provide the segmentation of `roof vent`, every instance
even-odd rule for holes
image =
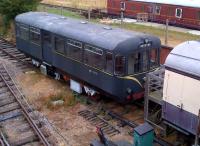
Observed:
[[[87,22],[85,21],[81,21],[81,24],[87,24]]]
[[[102,27],[107,30],[112,30],[112,28],[108,26],[104,26],[106,27]]]

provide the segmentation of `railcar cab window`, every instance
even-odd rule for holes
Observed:
[[[40,37],[40,29],[34,28],[35,27],[30,27],[30,39],[31,43],[38,45],[40,45],[40,41],[41,43],[40,39],[41,35]]]
[[[176,11],[175,17],[176,16],[178,18],[182,18],[182,9],[181,8],[177,8]]]
[[[133,54],[129,55],[128,60],[128,73],[129,75],[137,73],[144,72],[148,70],[149,61],[148,57],[149,55],[148,51],[145,51],[141,52],[137,52]]]
[[[89,45],[85,45],[84,50],[84,63],[96,68],[101,69],[103,69],[103,50],[100,49]]]
[[[155,49],[151,49],[150,56],[150,69],[155,68],[158,64],[158,50],[154,48]]]
[[[29,40],[29,27],[27,25],[21,24],[20,27],[20,38],[25,40]]]
[[[115,75],[120,75],[121,76],[125,74],[125,57],[121,55],[116,55],[115,58]]]
[[[109,73],[113,73],[113,56],[111,52],[106,52],[106,62],[105,71]]]
[[[82,61],[82,43],[71,39],[68,39],[67,42],[67,53],[68,57],[69,57],[76,60],[81,61]]]
[[[55,50],[60,53],[65,54],[65,44],[63,39],[59,37],[55,37]]]

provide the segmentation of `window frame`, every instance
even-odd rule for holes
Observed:
[[[126,73],[126,57],[125,56],[120,54],[116,54],[114,58],[114,75],[119,76],[124,76]],[[122,74],[116,73],[116,58],[118,57],[122,57],[123,59],[123,73]]]
[[[161,13],[161,6],[160,5],[156,5],[155,8],[155,13],[156,15],[160,15]],[[157,10],[159,10],[159,14],[158,11]]]
[[[42,41],[43,45],[51,47],[53,47],[53,43],[54,43],[52,39],[52,35],[53,35],[51,32],[47,31],[43,31],[42,35],[42,39],[43,43]],[[45,36],[47,36],[48,34],[48,41]]]
[[[82,61],[83,59],[83,43],[80,41],[75,40],[70,38],[68,38],[65,42],[65,53],[67,56],[68,57],[71,59],[79,61]],[[80,50],[80,54],[79,58],[75,57],[73,57],[69,54],[72,54],[68,51],[70,51],[70,46],[74,48],[73,49],[75,48]],[[80,45],[76,45],[76,43],[78,44]]]
[[[29,28],[29,39],[31,43],[36,45],[41,46],[41,30],[38,28],[31,26]],[[38,43],[34,41],[33,40],[31,36],[31,32],[32,33],[39,35],[39,43]]]
[[[155,67],[159,65],[159,49],[157,48],[151,48],[149,51],[149,68],[150,70],[155,68]],[[151,58],[152,52],[154,49],[156,51],[155,54],[156,52],[154,60],[155,59],[156,59],[155,62],[157,64],[152,65],[151,59],[152,57]]]
[[[124,2],[120,2],[120,9],[121,11],[125,11],[126,9],[126,3]]]
[[[175,15],[176,18],[182,18],[183,12],[182,8],[176,8]],[[178,14],[178,10],[182,10],[180,12],[180,16],[176,15]]]
[[[108,51],[106,51],[105,54],[105,64],[104,71],[108,73],[113,74],[114,68],[113,54],[112,52]],[[107,66],[108,65],[107,62],[107,54],[110,54],[112,57],[112,66],[111,71],[108,71]]]
[[[55,43],[54,48],[55,51],[64,55],[66,55],[66,47],[65,43],[66,45],[66,41],[64,37],[55,35],[54,38],[54,45]],[[63,52],[59,51],[56,47],[56,39],[59,39],[63,41]]]
[[[19,37],[20,37],[20,23],[16,22],[15,25],[16,32],[15,30],[16,33],[16,36]]]
[[[198,11],[197,12],[197,20],[200,21],[200,10]]]
[[[21,23],[20,26],[20,38],[26,41],[29,41],[30,40],[29,36],[30,32],[29,27],[28,25],[24,24]],[[26,37],[28,38],[22,37],[22,28],[25,30],[27,30],[27,36]]]
[[[105,66],[104,57],[104,53],[103,49],[99,48],[100,47],[93,46],[89,44],[85,44],[83,50],[84,54],[83,52],[83,63],[86,65],[88,65],[94,68],[101,69],[99,70],[104,70],[104,64]],[[100,56],[102,60],[99,62],[101,63],[100,66],[98,66],[91,64],[88,60],[87,63],[85,59],[86,55],[85,56],[86,52],[92,53],[96,55],[99,55]],[[93,51],[92,49],[96,50],[100,51],[98,52]],[[88,48],[93,48],[91,49]]]

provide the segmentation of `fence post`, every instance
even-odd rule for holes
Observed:
[[[169,21],[170,20],[166,19],[166,23],[165,36],[165,45],[169,44],[168,43],[168,29]]]

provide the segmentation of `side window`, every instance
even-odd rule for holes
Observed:
[[[55,38],[55,50],[60,53],[64,54],[65,53],[65,49],[64,40],[62,38],[56,37]]]
[[[159,15],[160,15],[161,10],[161,6],[156,6],[156,10],[155,13]]]
[[[67,53],[68,57],[72,58],[73,59],[81,61],[82,59],[82,43],[74,40],[68,39],[67,42]]]
[[[143,4],[141,7],[141,12],[145,12],[145,6]]]
[[[133,4],[131,7],[132,12],[133,11],[137,10],[136,9],[136,8]]]
[[[40,29],[34,28],[35,27],[30,27],[30,41],[35,44],[40,45]]]
[[[157,49],[151,49],[150,56],[150,68],[155,68],[153,67],[157,66],[158,62],[158,54]]]
[[[51,34],[47,32],[44,32],[43,35],[43,37],[45,45],[47,45],[51,46],[52,43],[51,38]]]
[[[116,5],[115,1],[112,1],[112,7],[115,7]]]
[[[200,20],[200,11],[198,11],[197,14],[197,19]]]
[[[25,40],[29,40],[29,30],[28,26],[24,25],[21,25],[20,28],[20,38],[24,39]]]
[[[139,51],[138,53],[135,53],[134,56],[135,60],[134,61],[134,72],[136,73],[141,72],[142,68],[141,63],[142,55]]]
[[[118,75],[124,75],[125,73],[125,57],[120,55],[116,55],[115,58],[115,74]]]
[[[106,54],[106,62],[105,71],[109,73],[113,73],[113,60],[112,53],[108,52]]]
[[[121,10],[125,10],[126,8],[125,2],[120,2],[120,6]]]
[[[178,8],[176,10],[176,15],[174,15],[178,18],[182,18],[182,9]]]
[[[20,37],[20,25],[21,24],[17,23],[15,25],[16,32],[16,36],[19,37]]]
[[[100,49],[89,45],[85,45],[84,50],[84,63],[97,68],[102,69],[103,69],[103,50]]]

